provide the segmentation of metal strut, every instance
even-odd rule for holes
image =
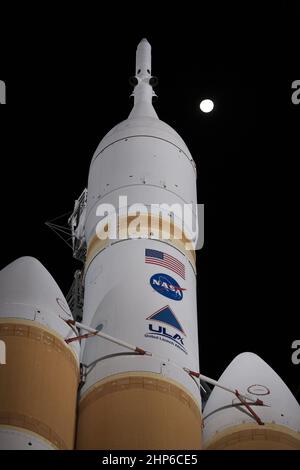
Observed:
[[[87,331],[88,334],[83,335],[72,338],[65,339],[65,342],[69,343],[73,341],[79,340],[82,338],[87,338],[91,336],[98,336],[109,341],[114,343],[120,346],[122,346],[135,352],[142,355],[147,355],[145,354],[152,355],[143,349],[123,341],[101,332],[97,330],[74,320],[64,319],[69,326],[74,325],[79,328]]]
[[[113,337],[74,320],[67,319],[63,318],[63,319],[69,326],[73,325],[88,332],[85,334],[70,338],[65,339],[66,344],[82,339],[86,339],[93,336],[97,336],[136,352],[137,354],[150,356],[165,360],[157,355]],[[218,382],[200,373],[181,366],[174,363],[170,363],[180,369],[185,371],[190,377],[198,379],[215,386],[235,395],[248,410],[260,426],[264,424],[259,417],[250,406],[247,400],[252,402],[252,405],[261,406],[265,405],[263,401],[259,399],[253,399],[242,394],[238,390],[229,388],[222,385]]]
[[[192,377],[196,377],[205,382],[218,387],[233,394],[234,394],[236,397],[238,392],[238,398],[239,398],[241,402],[243,399],[243,403],[246,407],[249,404],[245,401],[247,400],[253,402],[253,405],[262,406],[264,406],[264,402],[262,400],[258,399],[252,399],[251,397],[247,397],[236,390],[226,387],[220,384],[216,381],[204,375],[199,372],[196,372],[186,368],[183,369]]]
[[[64,339],[66,340],[64,341],[68,344],[72,342],[81,340],[82,339],[86,339],[88,338],[97,335],[94,333],[88,333],[81,335],[71,338]]]
[[[241,402],[248,410],[257,422],[260,425],[264,425],[264,423],[260,418],[250,406],[244,399],[238,391],[237,389],[235,392],[235,394],[237,397]],[[257,399],[255,404],[258,405],[263,405],[263,403],[261,400]]]

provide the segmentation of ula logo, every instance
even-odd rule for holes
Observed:
[[[146,319],[152,321],[148,326],[148,333],[145,334],[145,337],[160,340],[168,343],[178,348],[186,354],[188,354],[184,346],[184,340],[183,336],[185,333],[180,323],[171,309],[168,305],[153,314]],[[157,322],[167,325],[165,326],[154,326],[152,322]],[[180,333],[175,333],[171,332],[171,328],[177,329]]]
[[[6,104],[6,89],[5,82],[1,80],[0,81],[0,104]]]
[[[292,89],[297,91],[294,91],[291,98],[292,102],[294,105],[298,105],[300,102],[300,80],[294,80],[292,84]]]
[[[166,327],[158,326],[156,329],[151,323],[149,326],[149,331],[156,334],[164,336],[173,340],[184,346],[183,337],[181,336],[177,333],[174,335],[172,333],[168,333]]]
[[[300,363],[300,340],[295,340],[292,344],[292,349],[296,349],[295,350],[292,355],[292,363],[295,365],[299,365]]]
[[[184,289],[179,286],[175,279],[170,276],[166,274],[159,273],[152,276],[150,280],[150,283],[154,290],[166,297],[170,299],[178,301],[182,300],[183,296],[183,291]]]
[[[2,340],[0,340],[0,365],[2,365],[6,364],[6,345],[4,341]]]

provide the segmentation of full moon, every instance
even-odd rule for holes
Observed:
[[[208,99],[205,99],[201,101],[200,106],[200,110],[205,113],[210,113],[214,108],[214,102],[212,100]]]

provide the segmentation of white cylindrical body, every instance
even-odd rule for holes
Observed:
[[[203,420],[204,424],[203,435],[204,447],[211,450],[222,449],[237,449],[241,450],[248,449],[284,450],[300,449],[300,406],[288,388],[272,368],[256,355],[252,353],[243,353],[236,357],[224,372],[218,382],[223,385],[239,392],[249,398],[247,402],[263,424],[259,424],[255,418],[240,401],[231,394],[215,386],[205,406]],[[256,399],[263,400],[264,406],[252,404]]]
[[[36,258],[24,257],[16,260],[0,272],[0,339],[6,346],[6,363],[0,366],[0,449],[72,449],[74,445],[77,389],[79,380],[79,345],[77,341],[68,346],[64,339],[77,335],[62,318],[72,318],[68,305],[61,291],[52,277]]]
[[[180,376],[180,381],[200,404],[198,387],[188,374],[178,367],[174,367],[172,363],[195,370],[199,369],[197,320],[196,311],[196,283],[195,274],[190,264],[179,251],[164,243],[152,240],[129,240],[117,243],[107,248],[97,255],[87,271],[85,281],[85,310],[87,314],[82,320],[94,328],[100,327],[103,332],[154,353],[162,358],[143,356],[117,356],[98,362],[88,376],[81,392],[85,392],[99,380],[113,374],[128,371],[146,370],[150,372],[160,373],[175,380]],[[127,349],[95,337],[87,340],[83,345],[83,363],[89,364],[102,357],[120,352],[128,353]],[[161,250],[165,253],[170,254],[185,263],[186,280],[184,280],[176,273],[159,266],[145,262],[145,250],[150,249]],[[168,280],[172,278],[182,288],[187,290],[176,293],[179,300],[174,300],[161,294],[159,290],[164,281],[163,275],[157,277],[156,291],[150,283],[151,277],[167,272]],[[164,307],[170,308],[178,322],[177,328],[172,325],[172,314],[167,309],[165,315],[149,318]],[[157,339],[156,331],[161,335],[165,326],[167,335]],[[178,334],[181,338],[170,339],[167,334],[174,336]],[[167,288],[162,291],[172,296],[171,290]],[[162,323],[164,318],[171,323]]]
[[[88,186],[88,201],[85,234],[88,248],[85,269],[85,289],[83,323],[152,353],[152,356],[134,355],[125,348],[96,337],[85,340],[82,344],[82,363],[88,367],[85,383],[80,393],[77,448],[128,449],[149,448],[198,448],[201,444],[201,400],[198,386],[183,369],[199,370],[195,258],[194,252],[186,248],[184,237],[180,240],[174,238],[162,239],[162,231],[155,235],[149,228],[150,238],[100,240],[96,233],[97,226],[101,218],[97,209],[101,203],[110,204],[116,208],[118,223],[127,229],[134,218],[130,213],[126,221],[126,209],[135,203],[144,204],[149,212],[152,204],[197,204],[195,164],[184,142],[172,128],[158,119],[151,104],[137,100],[130,117],[111,130],[101,142],[91,163]],[[166,207],[155,219],[156,227],[167,220],[173,229],[182,225],[182,217],[170,215],[170,211]],[[140,227],[145,228],[149,218],[142,209]],[[191,229],[187,221],[183,226],[189,234]],[[123,202],[119,208],[120,195]]]

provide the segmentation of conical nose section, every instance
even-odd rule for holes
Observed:
[[[247,401],[264,424],[273,423],[285,426],[297,432],[300,432],[300,406],[287,386],[274,370],[263,360],[255,354],[247,352],[239,355],[231,362],[218,381],[222,385],[238,391],[250,399]],[[210,438],[216,433],[222,431],[228,427],[241,425],[244,423],[257,424],[255,418],[242,404],[237,397],[215,386],[208,400],[204,410],[204,441]],[[261,406],[253,404],[257,400],[262,400],[265,405]]]
[[[72,316],[63,294],[54,279],[41,263],[36,259],[32,257],[21,257],[10,264],[0,271],[0,317],[4,316],[13,309],[13,305],[22,305],[31,307],[34,309],[40,309],[59,316],[65,315]]]
[[[220,383],[224,383],[227,382],[230,387],[234,389],[238,388],[240,392],[254,396],[270,396],[274,397],[278,395],[283,393],[286,398],[290,396],[291,402],[297,403],[291,392],[279,376],[264,360],[254,353],[246,352],[238,355],[232,361],[219,379]],[[216,388],[214,391],[217,392]]]

